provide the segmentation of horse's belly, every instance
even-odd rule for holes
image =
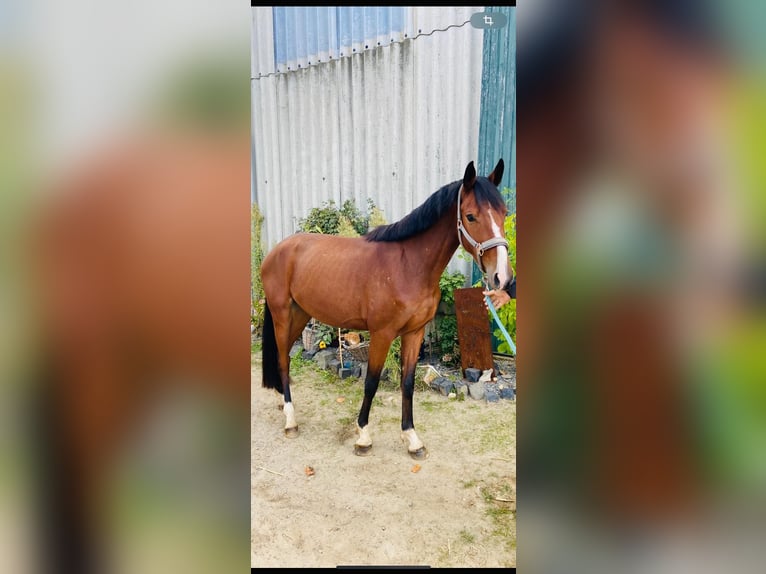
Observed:
[[[319,321],[328,325],[347,329],[364,330],[368,330],[367,319],[361,311],[353,308],[353,306],[344,304],[342,300],[329,297],[317,298],[315,295],[306,299],[294,296],[296,303],[307,313]]]

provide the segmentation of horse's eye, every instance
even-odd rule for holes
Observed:
[[[466,217],[469,222],[475,222],[475,218],[473,214],[467,214]]]

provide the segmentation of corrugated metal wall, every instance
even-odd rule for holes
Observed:
[[[255,7],[253,11],[252,97],[253,135],[253,195],[264,214],[264,246],[268,248],[298,230],[298,220],[330,198],[339,204],[351,197],[363,209],[371,198],[390,222],[400,219],[445,183],[461,178],[468,161],[477,161],[482,77],[483,32],[466,23],[482,7],[445,8],[408,7],[402,15],[382,7],[344,12],[339,8],[286,9]],[[449,267],[470,276],[470,263],[455,256]],[[278,30],[280,26],[298,31],[294,34]]]

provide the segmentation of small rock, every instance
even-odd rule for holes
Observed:
[[[465,372],[465,376],[468,381],[473,383],[478,381],[482,374],[481,370],[473,368],[468,368]]]
[[[448,396],[450,392],[452,392],[455,385],[453,381],[445,377],[439,377],[430,382],[429,386],[433,389],[439,392],[444,396]]]
[[[484,397],[485,390],[485,386],[483,382],[474,382],[469,384],[468,385],[468,394],[474,399],[479,400]]]
[[[341,364],[339,360],[336,358],[331,358],[327,363],[327,364],[326,368],[331,371],[337,373],[338,373],[341,368]]]
[[[320,368],[324,369],[327,368],[329,362],[335,358],[335,352],[331,350],[321,350],[314,355],[314,360]]]
[[[499,389],[499,395],[501,399],[505,399],[512,400],[515,398],[515,392],[513,388],[508,386],[501,386]]]
[[[455,386],[457,394],[461,397],[461,394],[464,399],[467,394],[468,396],[468,385],[462,381],[461,381],[457,383],[456,382]]]
[[[361,378],[362,374],[362,365],[360,364],[356,364],[353,369],[353,376],[357,378]]]
[[[493,388],[485,388],[485,398],[487,402],[497,402],[500,400],[500,396],[497,390]]]
[[[304,350],[301,355],[302,359],[307,360],[311,360],[315,356],[316,352],[317,351],[309,350]]]
[[[303,348],[302,344],[296,342],[291,349],[289,353],[290,358],[292,358],[301,353],[302,353],[303,349]]]

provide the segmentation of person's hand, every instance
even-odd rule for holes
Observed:
[[[510,301],[511,297],[505,290],[501,289],[497,289],[493,290],[482,291],[484,295],[489,297],[493,304],[496,309],[498,309]],[[484,303],[485,307],[488,307],[486,299],[485,298]]]

